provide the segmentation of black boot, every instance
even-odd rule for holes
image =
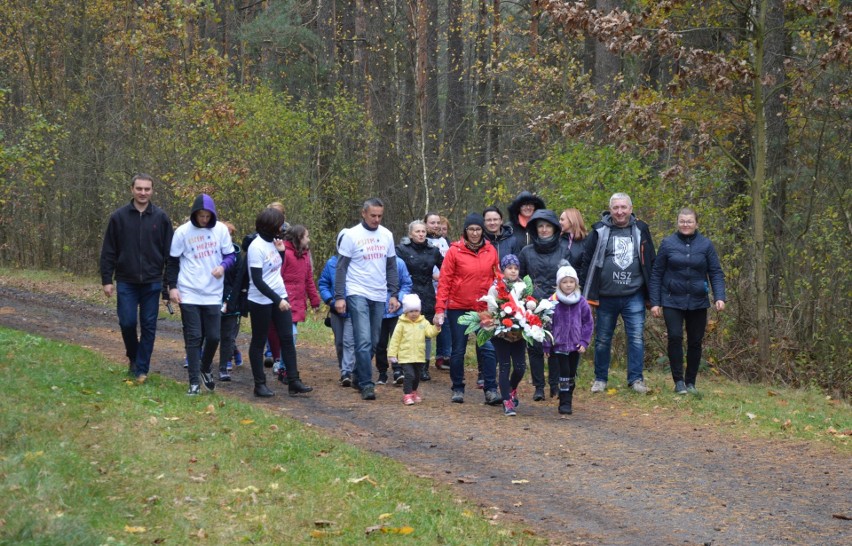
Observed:
[[[559,390],[558,386],[556,385],[550,385],[549,396],[549,398],[553,398],[557,397]]]
[[[291,396],[311,392],[314,388],[303,384],[300,379],[291,379],[288,384],[288,391]]]
[[[260,397],[272,397],[275,393],[267,387],[265,383],[260,384],[255,384],[254,392],[255,396]]]
[[[559,414],[568,415],[573,414],[572,406],[574,387],[575,389],[575,380],[573,379],[566,382],[560,382],[559,387],[559,405],[558,410]]]
[[[428,361],[422,366],[421,371],[421,381],[430,381],[431,377],[429,373],[429,363]]]
[[[535,389],[533,397],[534,402],[535,401],[541,401],[545,400],[544,390],[543,387],[536,386]]]

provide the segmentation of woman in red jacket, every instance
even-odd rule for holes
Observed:
[[[312,266],[312,260],[309,248],[310,239],[307,228],[302,225],[293,225],[285,232],[285,258],[281,269],[281,273],[287,292],[292,312],[294,344],[296,339],[298,323],[306,321],[307,301],[310,300],[311,306],[315,311],[319,308],[321,301],[314,280]],[[280,361],[280,346],[276,335],[270,331],[269,336],[270,349],[276,362],[273,370],[284,383],[284,373],[286,368]]]
[[[450,362],[450,375],[452,383],[452,403],[464,403],[464,359],[468,337],[465,333],[466,326],[458,324],[458,319],[469,311],[484,311],[488,307],[478,299],[486,294],[495,280],[499,264],[497,250],[484,236],[484,221],[482,215],[472,212],[466,217],[461,239],[451,244],[444,258],[439,279],[434,320],[434,325],[442,325],[446,320],[452,332],[452,352]],[[486,404],[501,405],[502,399],[497,391],[496,374],[496,359],[493,345],[489,341],[477,348],[477,358],[482,368]]]

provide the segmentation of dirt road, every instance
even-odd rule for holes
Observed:
[[[712,545],[852,544],[852,522],[834,515],[852,515],[852,468],[849,457],[801,442],[742,439],[717,431],[713,425],[689,426],[667,409],[641,414],[606,397],[578,391],[574,416],[559,418],[553,401],[532,403],[530,385],[522,385],[518,417],[504,418],[502,409],[483,405],[481,392],[468,390],[465,404],[450,404],[448,374],[435,371],[434,380],[423,385],[424,403],[411,409],[400,404],[401,389],[391,386],[378,386],[376,402],[362,402],[355,391],[337,386],[337,367],[330,349],[299,346],[301,376],[317,389],[307,397],[289,398],[279,383],[275,398],[261,402],[251,396],[251,377],[247,366],[234,372],[234,382],[217,384],[216,393],[268,405],[350,443],[404,462],[413,473],[451,484],[458,495],[474,500],[497,519],[520,519],[534,532],[551,538],[554,544],[613,545]],[[114,311],[52,295],[38,294],[0,284],[0,325],[91,348],[124,365],[125,360]],[[182,390],[186,381],[179,324],[161,320],[151,372],[177,379]]]

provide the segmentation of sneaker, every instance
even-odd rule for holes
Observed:
[[[418,403],[422,402],[422,398],[417,391],[414,391],[410,394],[413,396],[414,402]]]
[[[489,390],[485,392],[485,403],[488,405],[500,405],[502,401],[502,398],[496,390]]]
[[[351,387],[352,383],[352,380],[351,373],[346,373],[342,374],[340,380],[340,385],[343,387]]]
[[[503,401],[504,413],[505,416],[516,416],[515,406],[514,405],[511,400],[506,400],[508,401]]]
[[[380,373],[376,382],[377,385],[385,385],[388,381],[388,377],[387,373]]]
[[[146,374],[140,374],[140,375],[136,377],[136,383],[140,385],[144,384],[146,381],[148,377]]]
[[[449,370],[449,360],[443,357],[437,357],[435,361],[435,368],[439,370]]]
[[[535,387],[535,393],[534,391],[533,401],[541,401],[545,400],[544,390],[543,387]]]
[[[478,379],[477,381],[476,388],[479,389],[484,389],[484,380],[482,379]]]
[[[200,386],[197,384],[190,384],[188,390],[186,394],[191,396],[195,396],[200,394]]]
[[[607,386],[607,381],[595,380],[591,388],[591,393],[599,393],[605,391]]]
[[[233,365],[232,361],[228,361],[226,365],[226,368],[228,372],[232,371],[234,366]]]
[[[675,384],[674,391],[676,394],[683,395],[687,394],[687,388],[684,382],[682,381],[676,381]]]
[[[286,369],[284,366],[280,367],[276,374],[276,377],[278,381],[284,384],[288,384]]]
[[[517,408],[519,405],[519,401],[517,393],[517,389],[515,389],[510,392],[510,398],[514,408]]]
[[[375,400],[376,398],[374,387],[371,385],[365,387],[361,390],[361,394],[362,400]]]
[[[415,404],[415,400],[413,394],[405,394],[403,397],[403,404],[408,406],[413,405]]]
[[[640,394],[646,394],[649,390],[645,384],[643,378],[634,382],[630,386],[634,391]]]
[[[451,398],[451,402],[454,403],[458,403],[460,404],[464,402],[464,392],[461,390],[452,390],[453,393]]]
[[[697,389],[694,384],[687,384],[686,386],[686,390],[689,394],[694,395],[699,395],[699,391]]]
[[[242,355],[239,349],[235,348],[234,351],[233,357],[233,361],[234,365],[238,366],[242,366],[243,364],[243,360]]]
[[[231,381],[231,377],[229,373],[227,372],[220,372],[219,375],[219,380],[223,382],[227,382]]]
[[[213,391],[215,387],[215,384],[213,380],[212,374],[208,372],[200,372],[200,377],[205,388],[209,391]]]
[[[395,370],[393,373],[393,383],[398,386],[402,385],[404,381],[404,374],[403,372],[399,370]]]
[[[274,360],[272,367],[272,372],[277,374],[282,367],[282,364],[280,360]]]
[[[188,369],[188,359],[186,356],[184,360],[183,367],[184,369]]]
[[[431,381],[431,376],[428,370],[428,367],[426,367],[422,370],[421,375],[421,381],[425,382],[427,381]]]

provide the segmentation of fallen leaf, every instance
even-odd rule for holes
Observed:
[[[360,478],[351,478],[347,481],[350,483],[356,483],[354,484],[360,483],[365,481],[375,486],[377,486],[378,485],[376,481],[372,479],[369,475],[365,475]]]
[[[277,425],[273,424],[272,423],[269,427],[269,430],[275,432],[273,431],[277,431],[279,427]]]
[[[240,421],[240,424],[244,425],[248,425],[254,423],[254,420],[250,419],[244,419]]]
[[[383,513],[378,516],[378,519],[381,520],[387,519],[392,517],[394,515],[391,513]]]
[[[783,428],[786,429],[790,428],[792,425],[792,423],[790,419],[787,419],[782,425]]]
[[[206,408],[206,409],[205,413],[209,415],[214,414],[215,414],[215,407],[213,404],[209,404]]]
[[[381,531],[382,533],[393,534],[408,535],[413,533],[414,529],[408,525],[403,527],[396,528],[390,527],[382,527]]]
[[[209,537],[206,531],[202,528],[192,535],[194,536],[201,539],[205,539]]]
[[[529,480],[523,479],[519,479],[521,480],[512,480],[511,483],[514,484],[524,484],[529,483]]]
[[[125,532],[135,534],[147,532],[145,527],[137,526],[131,526],[127,525],[123,528]]]
[[[771,397],[778,396],[779,393],[775,391],[771,390],[767,390],[767,395]]]
[[[180,419],[179,417],[164,417],[164,420],[169,421],[176,421]]]
[[[337,531],[315,530],[310,531],[310,536],[317,539],[324,538],[332,536],[339,536],[341,533],[341,531]]]
[[[523,506],[523,504],[522,502],[518,502],[513,504],[514,507],[519,507]]]
[[[331,527],[331,526],[335,525],[335,522],[327,520],[314,520],[314,525],[319,528]]]
[[[849,521],[852,521],[852,517],[842,514],[832,514],[832,518]]]
[[[476,480],[468,478],[462,477],[458,478],[457,479],[457,483],[468,484],[478,483],[476,481]]]
[[[250,485],[243,489],[231,489],[232,494],[233,493],[254,493],[259,492],[259,489],[254,486]]]
[[[756,415],[752,413],[747,413],[746,416],[751,420],[755,419],[756,417]]]
[[[617,393],[619,391],[615,388],[608,388],[606,392],[608,396],[609,395],[613,395]]]
[[[156,425],[158,422],[158,420],[156,416],[151,416],[148,421],[150,425]]]

